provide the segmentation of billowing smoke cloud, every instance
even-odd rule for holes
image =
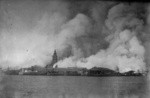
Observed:
[[[96,66],[97,67],[104,67],[109,68],[114,70],[118,68],[120,72],[124,72],[132,70],[137,71],[143,72],[146,70],[145,55],[145,49],[141,42],[137,36],[141,33],[143,33],[144,20],[141,14],[143,14],[143,13],[140,8],[139,5],[135,4],[131,5],[123,4],[118,4],[110,9],[108,13],[108,19],[106,19],[105,24],[109,31],[110,32],[106,38],[106,40],[110,43],[108,48],[104,50],[105,49],[100,49],[97,53],[86,58],[83,58],[78,60],[74,60],[74,56],[67,58],[57,63],[61,66],[63,67],[74,66],[91,68]]]
[[[52,58],[51,58],[54,51],[56,49],[59,58],[58,67],[84,67],[88,68],[97,67],[104,67],[116,70],[118,67],[120,72],[123,72],[131,70],[145,72],[148,62],[148,58],[147,53],[149,49],[149,42],[146,38],[149,30],[146,29],[146,15],[148,11],[146,4],[131,3],[131,4],[111,2],[99,1],[58,1],[43,1],[39,0],[35,1],[34,0],[26,1],[21,0],[21,1],[16,0],[14,1],[7,0],[5,1],[0,1],[0,14],[1,12],[0,19],[0,66],[5,68],[10,67],[26,67],[34,65],[38,65],[43,66],[50,63]]]
[[[66,56],[75,55],[78,57],[82,56],[82,52],[79,51],[82,51],[78,47],[76,42],[75,39],[80,36],[85,35],[83,34],[89,30],[86,28],[90,28],[90,20],[86,15],[78,13],[73,16],[70,15],[69,5],[67,2],[61,1],[48,1],[44,2],[38,1],[37,2],[33,1],[29,1],[25,2],[17,1],[15,3],[10,1],[1,1],[2,5],[1,10],[2,15],[1,32],[0,47],[1,45],[0,64],[3,67],[26,67],[34,65],[39,65],[44,66],[49,63],[51,62],[51,57],[55,49],[58,51],[58,54],[60,58],[65,58]],[[22,11],[26,13],[22,13],[22,12]],[[17,3],[18,5],[14,4]],[[40,8],[43,7],[45,8]]]
[[[0,45],[0,65],[4,67],[25,67],[35,65],[35,64],[44,66],[51,61],[51,53],[54,51],[55,47],[56,42],[57,44],[56,38],[57,34],[59,34],[62,25],[66,23],[68,15],[68,7],[67,3],[59,1],[44,2],[38,1],[39,2],[31,1],[24,1],[26,2],[21,1],[17,1],[13,2],[8,0],[9,1],[1,1],[1,16],[2,24],[1,22]]]

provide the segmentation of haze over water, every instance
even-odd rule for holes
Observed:
[[[67,76],[55,76],[57,77],[49,76],[5,76],[2,80],[0,84],[0,98],[148,98],[150,97],[149,80],[147,80],[147,77],[87,77],[73,76],[75,77]]]

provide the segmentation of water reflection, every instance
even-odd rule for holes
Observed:
[[[0,94],[0,98],[149,98],[149,89],[148,89],[146,77],[50,77],[32,76],[34,77],[26,76],[21,77],[19,76],[5,76],[1,82],[0,84],[1,90]]]

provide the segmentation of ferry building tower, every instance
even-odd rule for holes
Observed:
[[[53,66],[56,62],[57,64],[58,59],[57,58],[57,54],[56,49],[53,54],[51,63],[47,65],[46,64],[46,68],[53,68]]]

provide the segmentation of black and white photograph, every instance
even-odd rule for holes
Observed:
[[[0,0],[0,98],[150,98],[150,2],[143,1],[99,0]]]

